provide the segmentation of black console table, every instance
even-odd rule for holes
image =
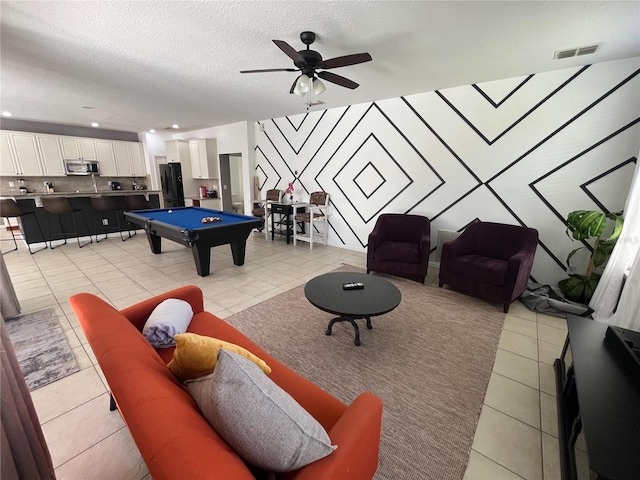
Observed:
[[[568,335],[561,357],[555,363],[562,476],[563,480],[637,480],[640,476],[640,383],[631,365],[605,337],[608,325],[601,322],[567,315]]]
[[[274,240],[274,235],[277,234],[286,236],[286,242],[288,245],[293,234],[293,228],[296,228],[293,216],[297,213],[304,213],[305,211],[304,203],[300,204],[285,204],[271,203],[269,207],[271,211],[271,239]],[[301,233],[304,233],[304,224],[301,224]],[[278,219],[275,219],[275,214],[278,214]]]

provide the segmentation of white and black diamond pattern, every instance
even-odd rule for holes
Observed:
[[[432,220],[432,250],[438,228],[459,231],[476,219],[530,226],[539,230],[540,242],[532,275],[538,282],[553,283],[564,276],[563,258],[575,245],[565,236],[564,217],[574,209],[620,210],[624,203],[640,146],[640,58],[635,58],[414,95],[372,103],[312,112],[263,122],[265,132],[256,131],[256,171],[261,189],[286,188],[287,182],[294,180],[298,199],[313,191],[324,190],[331,194],[330,243],[358,249],[366,247],[368,236],[378,215],[384,212],[423,214]]]

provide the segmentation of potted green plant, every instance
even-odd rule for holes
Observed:
[[[616,242],[622,230],[623,222],[622,212],[605,214],[597,211],[578,210],[569,213],[566,222],[567,226],[566,233],[575,240],[583,240],[595,238],[592,251],[584,275],[574,273],[570,273],[569,278],[560,281],[558,286],[567,299],[587,305],[593,294],[601,275],[595,271],[605,264],[612,252]],[[582,246],[571,251],[566,260],[569,272],[574,272],[570,262],[573,256],[579,251],[588,247]],[[603,237],[609,219],[613,222],[611,236]]]

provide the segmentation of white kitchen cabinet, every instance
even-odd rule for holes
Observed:
[[[96,155],[99,163],[100,171],[100,176],[117,176],[118,172],[116,166],[116,162],[113,145],[114,142],[109,140],[95,140]]]
[[[199,149],[199,144],[193,141],[190,141],[189,144],[190,157],[192,172],[192,178],[203,178],[201,174],[201,170],[199,156],[200,156]]]
[[[52,135],[47,135],[35,134],[36,140],[39,149],[43,173],[46,176],[65,176],[65,171],[61,149],[58,136]]]
[[[0,158],[0,175],[11,176],[62,176],[66,174],[64,164],[64,160],[80,159],[85,160],[97,160],[100,165],[100,174],[104,176],[116,176],[143,177],[147,176],[143,145],[139,142],[115,141],[111,140],[63,136],[25,132],[1,131]]]
[[[2,136],[2,166],[0,174],[5,175],[43,176],[61,176],[65,174],[60,147],[57,136],[53,135],[36,134],[28,132],[13,132],[3,131]]]
[[[95,144],[94,139],[74,137],[60,137],[61,145],[64,159],[96,160],[97,160]]]
[[[146,177],[147,173],[145,164],[142,144],[138,142],[110,141],[106,140],[96,140],[95,143],[97,156],[100,163],[100,172],[102,176]]]
[[[14,161],[14,156],[11,145],[11,139],[9,133],[2,131],[0,138],[0,175],[4,175],[11,176],[16,175],[17,171]]]
[[[218,179],[218,171],[217,148],[215,139],[197,139],[189,141],[190,154],[191,158],[192,178],[199,179]]]
[[[139,177],[143,177],[147,176],[147,171],[145,159],[144,155],[144,151],[142,143],[136,142],[131,142],[130,145],[131,162],[133,175]]]
[[[9,132],[10,142],[13,148],[14,155],[13,159],[15,168],[14,174],[28,176],[42,176],[43,172],[35,134],[19,132]]]
[[[168,163],[185,163],[190,162],[190,156],[189,143],[184,140],[170,140],[165,142],[166,148],[166,155]]]
[[[146,167],[144,157],[142,144],[138,142],[127,142],[113,141],[113,148],[115,156],[117,176],[143,177],[147,175]]]
[[[113,142],[113,146],[116,164],[116,168],[118,176],[132,176],[132,173],[129,147],[127,142]]]

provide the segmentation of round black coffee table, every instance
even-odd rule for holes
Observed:
[[[397,287],[383,278],[362,273],[336,272],[321,275],[309,281],[305,286],[305,295],[309,302],[319,309],[339,316],[330,321],[326,331],[326,335],[331,335],[333,325],[338,322],[346,321],[351,323],[355,331],[355,345],[360,346],[359,329],[354,320],[364,318],[368,329],[372,328],[370,317],[385,314],[397,307],[401,300],[401,294]],[[362,282],[365,288],[356,290],[344,290],[341,285],[352,282]]]

